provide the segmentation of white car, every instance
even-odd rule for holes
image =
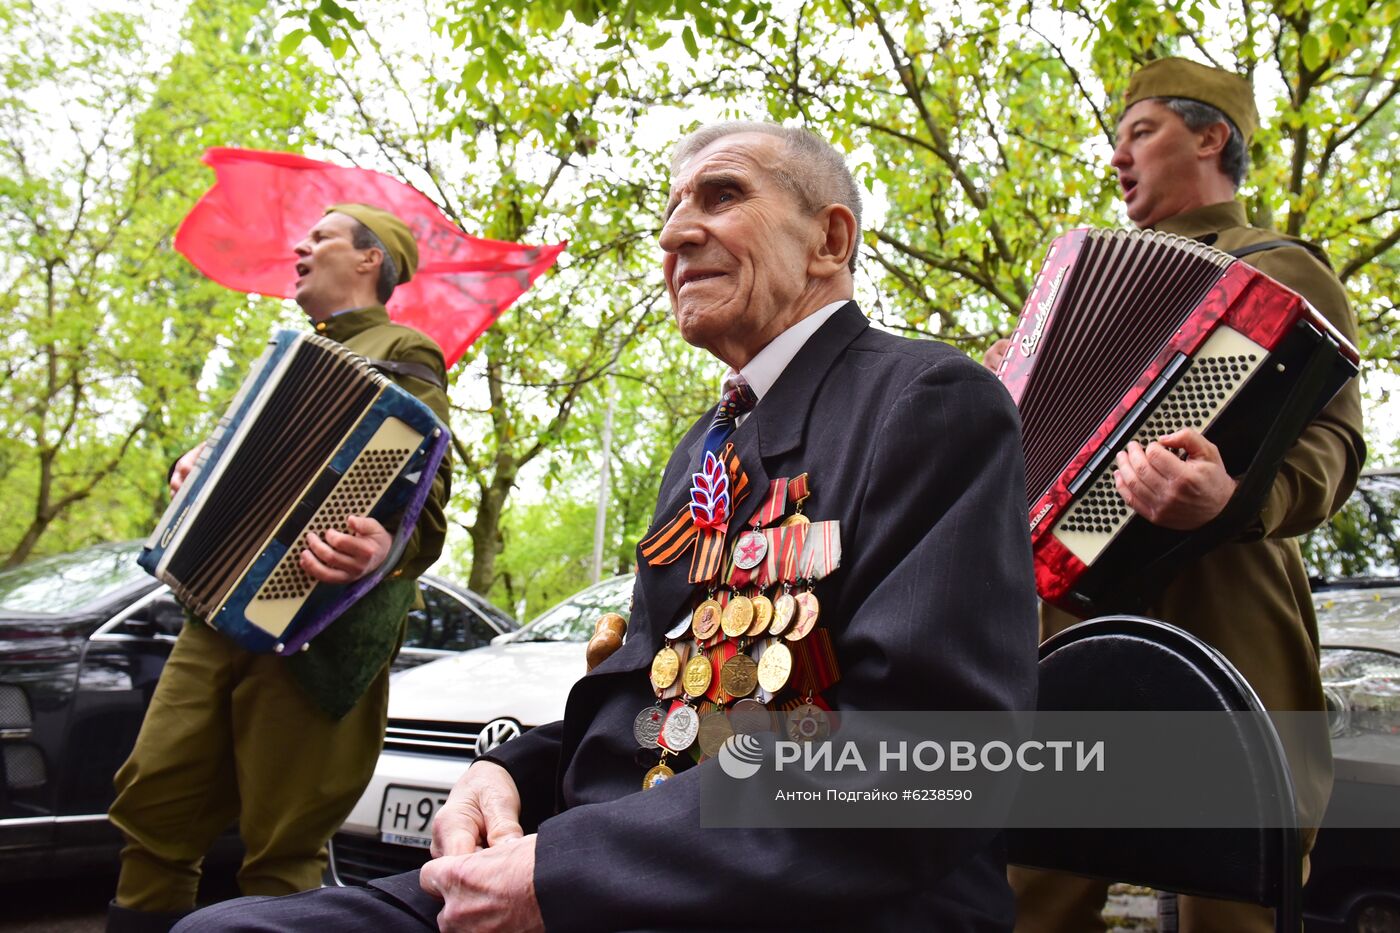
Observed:
[[[570,688],[586,672],[585,649],[597,619],[606,612],[628,613],[633,577],[628,575],[608,579],[583,590],[545,612],[519,631],[497,637],[491,644],[403,672],[392,678],[385,743],[372,780],[331,844],[329,874],[335,884],[351,885],[419,867],[429,856],[432,818],[461,773],[479,755],[533,727],[561,719]]]

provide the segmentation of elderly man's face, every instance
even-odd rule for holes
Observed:
[[[782,159],[783,141],[763,134],[747,133],[722,137],[690,158],[673,180],[666,221],[660,237],[667,289],[681,334],[691,344],[708,350],[738,369],[758,351],[808,310],[799,301],[808,283],[808,264],[823,235],[818,222],[804,211],[795,194],[781,186],[767,169]]]

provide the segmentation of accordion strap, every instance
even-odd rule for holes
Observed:
[[[1310,244],[1286,239],[1275,239],[1242,247],[1228,251],[1229,256],[1240,259],[1256,253],[1284,248],[1294,248],[1303,249],[1313,255],[1330,268],[1330,264],[1320,249]]]
[[[430,367],[425,364],[406,361],[400,361],[370,358],[366,361],[376,369],[387,374],[411,377],[428,383],[440,389],[446,389],[443,379]]]

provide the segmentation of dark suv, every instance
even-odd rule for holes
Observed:
[[[165,587],[136,566],[139,541],[98,546],[34,561],[0,573],[0,876],[10,881],[54,876],[114,862],[120,839],[105,817],[113,796],[112,776],[130,752],[162,668],[183,622],[183,613]],[[481,597],[436,576],[419,580],[425,607],[411,612],[405,644],[394,666],[399,670],[485,644],[497,635],[517,629],[519,624]]]

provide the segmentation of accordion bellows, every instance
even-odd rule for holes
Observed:
[[[1020,409],[1026,465],[1027,502],[1039,593],[1047,601],[1083,616],[1141,608],[1183,563],[1239,531],[1255,515],[1285,453],[1316,414],[1358,370],[1357,349],[1302,298],[1254,268],[1196,241],[1158,232],[1079,229],[1055,239],[1025,305],[998,375]],[[1219,447],[1227,470],[1240,481],[1240,490],[1220,519],[1198,532],[1177,532],[1152,525],[1128,509],[1113,484],[1114,457],[1133,439],[1144,445],[1186,426],[1200,430]]]
[[[289,653],[301,647],[373,586],[393,566],[415,524],[449,439],[448,430],[430,409],[337,342],[315,335],[280,329],[245,380],[200,457],[141,552],[140,565],[167,584],[189,611],[252,651]],[[371,576],[344,586],[316,582],[298,565],[307,532],[346,531],[349,515],[371,515],[396,533],[389,559]]]

